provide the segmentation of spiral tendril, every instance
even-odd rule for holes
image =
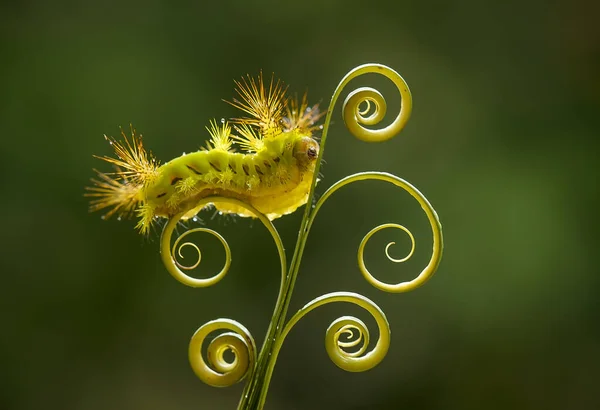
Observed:
[[[386,100],[380,92],[370,87],[361,87],[349,93],[342,106],[342,116],[348,130],[358,139],[368,142],[379,142],[387,140],[393,137],[403,129],[409,119],[412,109],[412,97],[408,86],[402,77],[395,71],[388,67],[377,64],[369,64],[358,67],[347,74],[338,87],[339,91],[352,79],[363,74],[370,73],[380,74],[391,80],[399,91],[401,98],[401,110],[391,124],[381,129],[371,129],[363,127],[363,125],[372,126],[382,121],[386,114],[387,108]],[[371,107],[371,102],[374,106],[374,111],[368,115]],[[366,103],[366,109],[361,109],[362,103]]]
[[[364,116],[366,114],[370,111],[371,105],[370,100],[365,100],[364,103],[365,103],[365,107],[363,110],[359,110],[359,114]]]
[[[256,361],[257,351],[255,342],[247,329],[239,323],[230,319],[218,319],[209,322],[199,328],[192,337],[189,347],[188,355],[191,366],[196,375],[205,383],[217,387],[225,387],[230,386],[242,380],[254,367]],[[202,345],[209,334],[221,330],[231,330],[219,335],[210,342],[207,348],[207,358],[205,362],[202,352]],[[232,362],[228,362],[223,355],[230,350],[234,357]]]
[[[203,228],[197,228],[191,229],[185,232],[176,239],[171,249],[170,242],[172,232],[180,218],[172,218],[165,227],[161,241],[161,255],[164,263],[167,269],[175,279],[188,286],[195,287],[205,287],[210,286],[220,281],[226,274],[229,270],[231,262],[231,250],[226,240],[217,232],[211,229]],[[200,248],[195,244],[191,242],[185,242],[179,245],[182,240],[189,235],[197,232],[206,232],[216,237],[222,244],[225,250],[225,263],[220,272],[210,278],[202,279],[192,277],[184,273],[182,270],[192,270],[199,266],[202,258]],[[197,253],[198,260],[192,265],[186,266],[180,263],[174,256],[176,254],[183,259],[182,249],[187,246],[191,246]]]
[[[334,339],[336,340],[336,344],[341,348],[351,348],[360,345],[359,349],[354,352],[343,351],[350,357],[359,357],[365,352],[368,346],[370,339],[369,331],[365,324],[360,319],[350,316],[344,316],[333,322],[330,328],[338,327],[338,321],[345,322],[334,334]],[[347,341],[339,341],[341,335],[346,335]],[[358,327],[353,323],[359,323]]]
[[[228,273],[231,263],[231,250],[226,240],[217,232],[211,229],[205,228],[195,228],[186,231],[175,240],[173,246],[170,245],[172,234],[179,220],[185,215],[187,211],[178,214],[169,219],[163,230],[161,238],[161,257],[165,266],[171,275],[180,282],[191,287],[205,287],[213,285],[220,281]],[[222,244],[225,251],[225,263],[220,272],[209,278],[202,279],[191,277],[182,271],[196,269],[200,264],[202,258],[202,254],[200,248],[195,243],[188,241],[181,243],[184,238],[195,232],[203,232],[208,233],[216,237]],[[207,197],[195,205],[195,207],[201,208],[203,204],[217,201],[221,203],[228,203],[242,207],[253,213],[265,226],[271,234],[277,247],[282,268],[281,277],[281,288],[286,274],[287,267],[285,253],[279,234],[270,220],[251,206],[237,199],[221,197]],[[191,265],[184,265],[176,259],[175,255],[183,259],[182,249],[187,246],[191,247],[197,252],[197,261]]]
[[[433,276],[441,260],[443,249],[442,227],[437,214],[429,202],[418,189],[406,181],[389,173],[379,172],[363,172],[346,177],[334,184],[320,197],[308,219],[308,229],[309,231],[318,212],[327,199],[335,192],[344,186],[356,182],[366,180],[378,180],[390,183],[407,191],[413,198],[417,200],[426,214],[432,231],[433,240],[432,253],[429,263],[414,280],[394,284],[390,284],[379,281],[367,269],[364,260],[364,249],[371,236],[382,229],[389,228],[401,229],[408,234],[411,241],[411,249],[408,255],[401,259],[395,259],[389,255],[389,249],[395,242],[389,243],[385,249],[386,255],[390,261],[398,263],[408,260],[413,255],[416,245],[414,237],[410,231],[402,225],[390,223],[381,225],[371,230],[362,240],[358,249],[358,263],[360,271],[368,282],[380,290],[396,293],[410,291],[420,286]]]
[[[193,247],[196,251],[198,256],[198,260],[194,265],[188,266],[183,265],[175,258],[175,262],[181,269],[190,270],[195,269],[200,264],[202,256],[199,247],[195,244],[191,242],[186,242],[180,245],[177,251],[178,255],[182,260],[184,257],[182,254],[182,250],[185,246],[189,246]],[[175,254],[175,250],[180,239],[179,237],[175,245],[174,244],[172,253]],[[192,232],[186,232],[187,234]]]
[[[390,343],[390,330],[388,321],[382,310],[371,300],[359,294],[348,292],[333,292],[317,298],[307,304],[291,317],[285,327],[278,342],[277,353],[286,336],[295,324],[308,313],[320,306],[335,302],[345,302],[357,305],[368,311],[376,321],[379,332],[379,337],[376,344],[371,351],[365,353],[369,345],[370,337],[368,328],[360,319],[350,316],[344,316],[337,319],[328,327],[325,337],[326,350],[330,358],[336,365],[344,370],[352,372],[359,372],[368,370],[374,367],[382,361],[388,351]],[[344,349],[357,346],[361,344],[360,348],[354,352],[349,352]],[[343,335],[354,339],[348,341],[341,341],[339,337]]]
[[[400,229],[407,233],[410,239],[411,243],[411,249],[408,254],[408,255],[403,258],[397,259],[390,256],[389,251],[390,247],[396,244],[395,240],[389,243],[385,246],[385,253],[388,259],[393,262],[397,263],[401,263],[406,261],[410,259],[414,253],[416,245],[414,237],[410,231],[405,227],[401,225],[392,223],[388,223],[379,226],[371,230],[365,237],[361,243],[361,246],[365,247],[364,246],[370,237],[375,233],[383,229],[388,228],[395,228]]]

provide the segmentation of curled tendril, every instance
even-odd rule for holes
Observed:
[[[331,339],[333,340],[332,346],[338,346],[341,352],[349,357],[360,357],[366,350],[370,340],[370,335],[367,327],[360,319],[350,316],[344,316],[334,321],[327,330],[326,336],[326,340]],[[359,349],[354,352],[349,352],[343,349],[355,347],[360,345]],[[345,335],[347,341],[341,341],[340,336]],[[331,358],[332,353],[329,353]]]
[[[367,114],[370,110],[371,105],[370,100],[366,100],[364,101],[365,105],[365,108],[362,110],[359,109],[359,114],[365,116],[363,115]]]
[[[410,259],[414,252],[416,245],[414,237],[408,229],[401,225],[392,223],[388,223],[376,227],[366,234],[359,246],[358,253],[358,262],[361,272],[368,282],[379,289],[392,292],[396,291],[398,285],[388,284],[380,281],[373,277],[366,267],[364,260],[364,250],[369,239],[376,233],[387,228],[394,228],[403,230],[407,233],[411,241],[411,249],[407,256],[403,258],[397,259],[394,258],[389,255],[389,248],[396,243],[394,242],[389,242],[385,248],[385,254],[390,261],[397,263],[401,263]]]
[[[217,387],[225,387],[230,386],[242,380],[254,367],[257,355],[256,345],[248,330],[238,322],[228,319],[217,319],[209,322],[199,328],[193,336],[190,342],[188,355],[191,366],[196,375],[205,383]],[[202,354],[202,345],[209,334],[221,330],[231,330],[219,335],[210,342],[207,348],[207,360],[205,361]],[[233,354],[233,361],[227,361],[223,355],[230,350]]]
[[[388,67],[377,64],[368,64],[356,68],[348,73],[340,83],[338,90],[342,89],[350,80],[365,73],[376,73],[384,76],[392,81],[400,93],[401,97],[401,105],[400,112],[391,124],[384,128],[378,129],[367,129],[363,125],[372,126],[378,124],[385,117],[387,106],[385,99],[379,91],[370,87],[361,87],[349,93],[342,106],[342,116],[347,128],[353,135],[361,140],[369,142],[379,142],[387,140],[393,137],[403,129],[409,119],[412,109],[412,97],[408,86],[402,77],[395,71]],[[367,115],[371,109],[371,103],[374,107],[373,113]],[[364,102],[366,108],[360,109]]]
[[[380,290],[397,293],[410,291],[420,286],[433,276],[441,260],[443,248],[443,240],[441,224],[435,211],[429,202],[418,189],[406,181],[389,173],[377,172],[363,172],[346,177],[331,186],[319,199],[315,205],[315,209],[310,215],[308,222],[308,230],[312,224],[316,215],[323,204],[331,195],[342,187],[354,182],[365,180],[378,180],[390,183],[407,191],[411,196],[417,200],[426,214],[432,231],[433,241],[432,255],[428,264],[415,279],[411,281],[392,284],[381,282],[374,277],[365,266],[364,257],[364,247],[373,234],[385,228],[394,228],[403,230],[409,235],[411,242],[411,250],[406,257],[399,259],[392,258],[389,254],[389,249],[395,242],[389,243],[385,249],[386,256],[393,262],[403,262],[407,260],[413,255],[416,245],[414,237],[408,229],[401,225],[391,223],[381,225],[373,229],[364,237],[359,246],[358,253],[358,263],[360,271],[368,282]]]
[[[185,232],[176,239],[170,253],[170,260],[168,261],[175,269],[167,267],[171,273],[176,279],[185,284],[192,287],[204,287],[213,285],[222,279],[229,270],[231,262],[231,251],[229,246],[225,239],[217,232],[213,230],[205,228],[195,228]],[[199,266],[202,258],[201,252],[198,246],[191,242],[185,242],[179,245],[186,236],[196,232],[204,232],[209,233],[216,237],[223,244],[225,251],[225,264],[219,273],[210,278],[204,279],[200,279],[189,276],[183,273],[180,269],[187,270],[192,270]],[[189,266],[182,265],[174,256],[176,254],[183,260],[182,249],[187,246],[192,247],[197,253],[197,260],[193,265]]]
[[[185,246],[189,246],[193,247],[196,251],[198,255],[198,260],[194,265],[188,266],[183,265],[175,258],[175,262],[181,269],[190,270],[195,269],[200,264],[202,255],[200,250],[198,246],[191,242],[184,242],[179,248],[177,253],[179,257],[183,259],[182,250]],[[175,254],[175,250],[181,237],[177,241],[173,248],[172,254]],[[184,234],[186,235],[192,232],[188,231]],[[197,231],[199,230],[194,230]]]
[[[205,228],[196,228],[188,230],[178,237],[171,248],[171,244],[170,246],[172,234],[179,220],[185,215],[187,210],[172,217],[165,226],[161,238],[161,255],[164,265],[172,276],[180,282],[191,287],[205,287],[213,285],[220,281],[228,273],[231,263],[231,250],[226,240],[217,232],[213,230]],[[220,272],[210,278],[202,279],[192,277],[183,272],[183,270],[192,270],[199,266],[202,258],[200,248],[195,244],[189,241],[181,243],[186,236],[196,232],[206,232],[216,237],[222,244],[225,250],[225,263]],[[236,199],[221,197],[209,197],[204,199],[194,206],[200,207],[211,202],[227,203],[237,205],[246,209],[253,213],[265,226],[271,234],[276,244],[279,253],[282,270],[281,287],[287,270],[285,253],[282,242],[278,233],[271,221],[265,216],[249,205]],[[197,261],[191,265],[184,265],[177,260],[176,255],[183,259],[182,249],[187,246],[191,247],[197,252]]]
[[[331,324],[326,331],[325,340],[326,350],[330,358],[336,365],[344,370],[352,372],[359,372],[368,370],[374,367],[382,361],[388,351],[390,343],[390,330],[388,321],[382,310],[371,300],[359,294],[348,292],[333,292],[317,298],[307,304],[291,317],[277,342],[276,355],[288,333],[297,322],[308,313],[320,306],[335,302],[345,302],[357,305],[368,311],[376,321],[379,332],[379,337],[376,344],[371,351],[366,353],[370,339],[368,328],[360,319],[350,316],[340,317]],[[361,345],[356,352],[349,352],[345,349],[355,347]],[[342,335],[346,337],[346,341],[339,340]]]
[[[369,342],[368,328],[365,332],[361,332],[360,328],[361,327],[365,328],[364,323],[360,322],[360,327],[354,325],[349,323],[341,325],[336,333],[336,337],[338,338],[338,345],[341,347],[354,347],[358,345],[362,342],[364,337],[364,342],[363,346],[365,349]],[[350,319],[359,321],[361,320],[348,316],[343,317],[337,320],[342,320]],[[348,341],[345,342],[339,341],[339,337],[342,335],[345,335]],[[355,334],[355,330],[357,333]]]
[[[402,230],[406,232],[409,237],[411,241],[411,249],[407,256],[403,257],[405,258],[396,259],[389,255],[389,248],[397,243],[393,241],[387,244],[385,248],[385,253],[388,259],[393,262],[397,263],[401,263],[406,261],[410,259],[415,251],[416,243],[414,237],[410,231],[405,227],[401,225],[392,223],[388,223],[379,226],[371,230],[365,237],[361,243],[359,248],[359,252],[362,252],[361,248],[364,248],[368,239],[375,233],[383,229],[388,228],[397,228]]]

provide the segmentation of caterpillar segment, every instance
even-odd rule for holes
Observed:
[[[256,80],[249,77],[237,83],[236,91],[243,100],[230,103],[250,116],[232,120],[233,127],[224,120],[220,126],[214,119],[207,128],[210,138],[206,148],[176,158],[162,165],[143,146],[141,137],[132,128],[130,139],[122,132],[123,142],[107,138],[114,148],[116,157],[97,157],[115,166],[116,171],[111,173],[97,172],[98,178],[92,180],[93,186],[87,188],[87,196],[91,197],[90,210],[94,212],[108,207],[107,218],[114,214],[121,216],[136,214],[139,219],[136,227],[145,235],[157,217],[168,218],[184,212],[184,219],[193,218],[205,205],[198,205],[199,201],[209,196],[217,196],[235,198],[251,205],[272,220],[293,212],[306,203],[319,151],[319,145],[312,133],[320,127],[316,123],[324,114],[317,105],[309,107],[304,96],[301,103],[287,97],[281,83],[272,81],[266,90],[262,74]],[[244,208],[215,200],[213,204],[219,212],[248,217],[255,217]]]

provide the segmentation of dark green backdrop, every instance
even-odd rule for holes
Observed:
[[[352,67],[367,62],[385,63],[402,73],[414,95],[414,113],[405,130],[393,141],[372,145],[355,140],[345,129],[337,106],[318,192],[349,173],[366,170],[389,171],[410,181],[422,190],[440,214],[446,239],[445,257],[436,276],[424,287],[405,295],[385,294],[367,285],[356,268],[356,249],[362,236],[377,223],[398,222],[411,228],[419,241],[415,260],[401,266],[387,262],[382,251],[387,240],[398,240],[397,256],[409,243],[400,233],[385,232],[376,237],[367,251],[367,263],[382,281],[411,279],[429,255],[430,237],[424,214],[408,196],[377,182],[353,185],[332,198],[316,220],[291,307],[293,311],[316,296],[335,290],[358,291],[378,302],[392,324],[392,345],[385,362],[367,373],[349,374],[330,363],[322,343],[326,327],[341,314],[358,314],[375,330],[373,320],[352,306],[325,307],[302,320],[288,338],[276,367],[266,409],[588,409],[600,405],[597,385],[600,354],[596,217],[591,213],[598,208],[597,166],[600,89],[598,3],[590,1],[402,1],[308,0],[297,2],[40,1],[4,1],[0,7],[0,122],[2,186],[0,389],[1,409],[234,409],[243,385],[218,390],[204,385],[193,374],[186,359],[188,340],[199,325],[222,316],[242,321],[261,343],[278,289],[278,261],[270,237],[258,223],[202,216],[229,240],[235,256],[232,270],[217,287],[193,290],[171,279],[159,260],[157,232],[147,241],[133,231],[133,221],[102,221],[99,214],[88,214],[82,194],[94,167],[103,167],[91,154],[110,154],[102,134],[115,135],[131,122],[144,134],[146,144],[163,161],[198,148],[206,140],[208,119],[237,115],[221,98],[232,98],[233,79],[262,69],[283,78],[291,87],[326,105],[338,81]],[[293,249],[301,213],[276,221],[289,253]],[[376,85],[388,98],[393,113],[400,99],[385,80],[368,78],[355,83]],[[222,264],[222,249],[205,239],[206,272]]]

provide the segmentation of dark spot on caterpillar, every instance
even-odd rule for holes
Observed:
[[[210,166],[218,172],[221,172],[221,169],[219,168],[211,162],[209,162]]]
[[[313,159],[316,158],[317,154],[317,150],[313,147],[309,147],[307,151],[307,157],[308,155],[309,159]]]
[[[265,160],[263,163],[267,168],[271,168],[271,166],[269,162]]]
[[[158,195],[157,194],[157,198],[160,198],[166,195],[166,193],[162,193]]]
[[[259,166],[257,165],[255,165],[255,169],[258,174],[260,175],[264,175]]]
[[[174,177],[171,181],[170,185],[174,185],[178,182],[182,180],[182,178],[180,177]]]
[[[202,173],[198,171],[189,165],[186,165],[186,167],[194,173],[198,175],[202,175]]]
[[[231,164],[228,165],[228,166],[231,171],[235,174],[236,172],[234,168],[233,168]]]
[[[247,177],[248,175],[249,177],[249,170],[247,165],[245,164],[242,165],[243,170]]]
[[[277,157],[272,160],[276,163],[279,163],[281,159],[280,157]]]

